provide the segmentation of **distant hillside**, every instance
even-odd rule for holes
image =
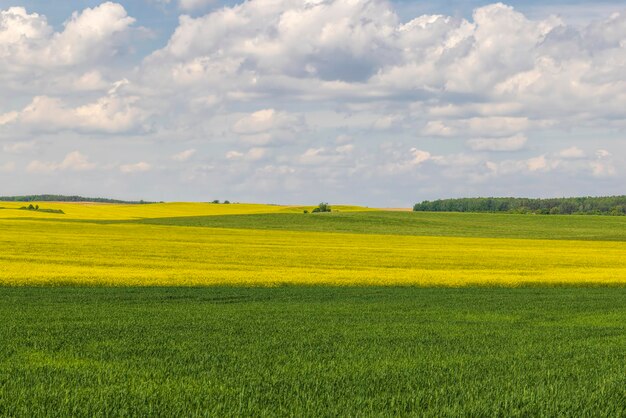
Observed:
[[[415,205],[413,211],[443,212],[495,212],[518,213],[549,214],[582,214],[605,215],[626,215],[626,196],[610,196],[608,197],[581,197],[540,199],[518,198],[473,198],[447,199],[431,201],[424,201]]]
[[[154,203],[141,200],[139,201],[128,201],[103,198],[93,198],[78,196],[52,195],[47,194],[42,195],[11,196],[0,196],[0,201],[27,202],[89,202],[106,203],[129,204],[143,204]]]

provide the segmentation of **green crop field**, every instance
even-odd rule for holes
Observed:
[[[206,288],[2,288],[0,314],[0,416],[224,416],[239,415],[315,416],[418,415],[441,416],[623,416],[626,412],[626,292],[619,289],[448,289],[356,287]]]
[[[539,239],[570,240],[626,241],[626,216],[592,216],[588,215],[550,216],[509,214],[401,212],[385,211],[349,211],[306,216],[299,213],[268,213],[244,215],[202,216],[159,218],[148,218],[132,221],[146,224],[222,228],[325,232],[338,232],[374,234],[428,236]]]
[[[626,217],[387,212],[343,205],[334,213],[304,214],[311,207],[206,204],[100,205],[40,202],[39,207],[64,213],[21,210],[18,203],[2,203],[0,222],[0,416],[377,416],[381,415],[458,416],[626,416]]]

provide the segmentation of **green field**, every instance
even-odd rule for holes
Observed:
[[[320,232],[336,232],[368,234],[465,237],[609,241],[626,241],[626,216],[566,215],[530,215],[491,213],[454,213],[404,212],[347,209],[338,212],[319,214],[302,214],[300,208],[283,208],[277,207],[245,208],[249,213],[237,213],[237,205],[230,205],[231,212],[197,215],[198,208],[190,211],[197,213],[191,216],[185,215],[186,211],[177,208],[180,212],[174,216],[162,216],[170,210],[140,210],[147,206],[119,213],[117,207],[106,212],[107,208],[100,207],[92,216],[82,211],[75,215],[55,216],[37,213],[38,217],[33,217],[31,212],[20,213],[21,217],[8,219],[22,220],[103,224],[136,224],[266,230]],[[4,216],[15,215],[15,211],[5,211]],[[225,205],[217,205],[220,210]]]
[[[626,416],[626,217],[387,212],[346,206],[334,213],[302,214],[303,207],[264,205],[158,204],[152,205],[96,205],[41,202],[42,209],[63,210],[64,214],[19,210],[16,203],[0,212],[0,416],[449,416]]]
[[[242,215],[176,217],[166,218],[150,218],[134,221],[145,224],[223,228],[235,228],[294,231],[335,232],[399,235],[466,237],[574,240],[626,241],[626,216],[614,216],[568,215],[556,216],[475,213],[439,213],[417,212],[366,211],[362,212],[345,212],[310,215],[291,213],[274,213]]]
[[[288,416],[426,415],[431,416],[624,416],[626,412],[626,296],[624,289],[475,289],[281,287],[266,288],[0,288],[0,412],[0,416]]]

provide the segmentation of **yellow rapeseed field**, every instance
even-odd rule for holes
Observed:
[[[223,204],[201,203],[176,203],[138,204],[134,205],[120,204],[46,202],[0,202],[0,219],[21,218],[27,218],[97,220],[117,220],[168,217],[201,216],[239,214],[284,213],[301,213],[304,209],[311,210],[314,206],[293,206],[258,204]],[[59,214],[35,211],[21,210],[16,209],[30,204],[38,205],[42,208],[47,209],[63,210],[64,214]],[[355,206],[333,205],[333,210],[346,211],[365,211],[374,209]]]
[[[126,223],[101,224],[86,222],[66,222],[72,216],[82,220],[98,212],[97,219],[128,218],[135,216],[188,216],[192,213],[208,214],[206,207],[231,213],[258,213],[262,211],[301,210],[288,207],[257,205],[231,205],[171,204],[142,206],[139,214],[133,206],[45,204],[46,208],[64,207],[66,221],[22,219],[0,219],[0,285],[167,285],[195,286],[200,285],[254,285],[271,286],[287,284],[458,286],[479,285],[515,286],[529,284],[626,284],[626,242],[520,240],[516,239],[431,237],[203,228],[149,225]],[[38,216],[53,217],[53,214],[33,213]],[[103,206],[107,208],[106,216],[99,212]],[[5,210],[11,212],[32,214],[26,211]]]

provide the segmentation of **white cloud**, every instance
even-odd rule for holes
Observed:
[[[523,149],[527,141],[526,135],[519,134],[510,137],[498,138],[475,138],[467,141],[467,143],[472,150],[477,151],[517,151]]]
[[[616,175],[617,171],[615,167],[611,158],[612,157],[611,153],[604,149],[600,149],[596,151],[596,159],[590,162],[592,173],[594,177],[612,177]]]
[[[173,155],[172,158],[176,161],[180,162],[184,162],[188,160],[196,153],[196,149],[189,149]]]
[[[599,149],[596,151],[596,155],[598,159],[602,159],[607,158],[611,156],[611,153],[608,151],[604,149]]]
[[[195,57],[219,58],[226,52],[229,59],[242,64],[244,59],[264,73],[285,74],[296,77],[317,77],[327,80],[344,80],[364,79],[373,74],[382,63],[386,62],[389,39],[397,25],[397,17],[386,3],[377,1],[358,2],[352,1],[307,2],[287,0],[272,1],[256,0],[221,9],[197,19],[182,15],[179,26],[165,49],[155,54],[154,58],[174,57],[188,62]]]
[[[226,154],[226,158],[229,160],[233,160],[241,158],[245,155],[244,154],[240,152],[236,151],[228,151]]]
[[[515,135],[519,132],[525,130],[529,127],[529,122],[528,118],[522,117],[501,117],[483,117],[463,118],[445,121],[429,121],[422,131],[423,135],[447,137],[461,137],[469,135],[471,136],[500,137],[511,136]]]
[[[52,32],[51,28],[47,23],[46,17],[35,13],[29,14],[24,7],[10,7],[9,9],[0,11],[0,44],[4,47],[21,43],[26,41],[44,39],[48,37]]]
[[[0,167],[0,172],[8,173],[11,172],[15,171],[16,167],[16,164],[13,162],[6,162],[8,163],[1,164]]]
[[[446,125],[443,121],[429,121],[426,125],[422,132],[423,135],[437,136],[444,137],[449,137],[457,135],[459,131],[456,129]]]
[[[592,173],[594,177],[611,177],[616,175],[616,169],[612,164],[600,161],[595,161],[591,163]]]
[[[413,158],[412,157],[411,163],[415,165],[419,165],[433,158],[432,157],[432,156],[429,152],[417,149],[418,148],[411,148],[410,152]]]
[[[242,118],[233,125],[233,132],[241,134],[254,134],[269,131],[281,123],[285,118],[280,116],[274,109],[262,109]]]
[[[350,159],[353,148],[351,145],[347,145],[333,148],[321,147],[309,148],[303,153],[298,156],[296,161],[302,165],[318,167],[322,168],[326,170],[334,166],[346,164]]]
[[[280,111],[273,109],[263,109],[242,117],[233,124],[232,131],[240,136],[243,141],[251,144],[260,145],[264,145],[291,140],[295,134],[304,130],[306,126],[304,119],[302,116]]]
[[[354,139],[352,136],[343,134],[341,135],[340,135],[335,138],[335,142],[338,144],[346,144],[351,143]]]
[[[581,150],[576,147],[572,147],[551,155],[543,154],[532,158],[519,160],[507,160],[498,162],[488,161],[485,164],[491,175],[497,178],[512,175],[530,175],[534,177],[545,175],[555,176],[561,174],[566,175],[570,182],[576,185],[575,179],[580,178],[588,178],[592,177],[601,178],[607,178],[614,177],[617,173],[614,163],[609,155],[605,156],[596,155],[595,158],[589,157]],[[565,188],[569,184],[562,184]]]
[[[526,161],[526,165],[529,171],[533,172],[541,170],[547,170],[549,167],[548,160],[547,160],[545,155],[541,155],[541,156],[534,157]]]
[[[220,91],[231,100],[261,100],[279,96],[295,96],[307,100],[408,96],[415,95],[417,100],[437,99],[429,108],[457,103],[460,93],[477,102],[467,104],[466,113],[484,105],[483,115],[460,114],[467,124],[495,124],[494,136],[510,136],[526,129],[528,118],[518,114],[525,112],[542,118],[548,114],[564,118],[594,91],[598,98],[585,118],[617,111],[626,100],[626,89],[610,56],[621,56],[623,47],[618,41],[622,17],[613,17],[600,24],[582,29],[567,26],[558,19],[531,20],[511,7],[499,3],[476,9],[471,20],[435,15],[424,15],[402,25],[389,2],[357,2],[346,0],[308,2],[252,0],[235,6],[222,8],[199,18],[181,17],[178,27],[165,48],[154,53],[144,64],[146,78],[168,89],[175,84],[203,94]],[[463,126],[432,118],[424,134],[450,136],[463,131]],[[398,124],[394,116],[382,115],[372,124],[375,129],[387,129]],[[600,45],[606,51],[596,56],[588,53],[586,41]],[[480,135],[480,126],[473,126],[473,135]],[[566,28],[570,34],[567,38],[559,34]],[[571,47],[571,39],[583,39]],[[499,106],[501,114],[494,113]]]
[[[388,130],[394,128],[400,128],[404,118],[400,115],[386,115],[378,118],[372,125],[372,129],[383,130]]]
[[[258,147],[251,147],[248,151],[244,153],[236,151],[230,151],[226,153],[226,160],[241,160],[251,162],[258,161],[264,159],[268,155],[268,151],[266,148]]]
[[[575,146],[573,146],[566,149],[561,150],[558,154],[560,157],[567,159],[578,159],[586,157],[584,151],[579,148]]]
[[[128,16],[123,6],[112,2],[105,2],[94,8],[88,8],[79,13],[75,12],[65,24],[64,31],[57,34],[53,37],[49,52],[56,62],[71,64],[90,58],[95,58],[103,54],[110,57],[116,52],[112,44],[113,38],[116,33],[124,32],[135,22],[134,18]]]
[[[123,173],[132,173],[145,172],[151,170],[152,167],[149,163],[141,161],[143,162],[134,163],[130,164],[125,164],[120,166],[120,171]]]
[[[73,86],[76,90],[83,91],[102,90],[107,88],[109,84],[104,78],[101,72],[97,70],[91,70],[81,75],[78,79],[73,81]]]
[[[290,114],[286,112],[280,112],[273,109],[264,109],[252,113],[239,119],[233,126],[233,132],[246,135],[263,133],[274,130],[281,130],[298,131],[302,129],[304,123],[301,116]]]
[[[35,150],[37,145],[33,142],[15,142],[17,143],[4,144],[2,148],[4,152],[14,154],[20,154]]]
[[[58,98],[46,96],[36,96],[31,103],[19,112],[12,112],[0,117],[0,125],[6,125],[16,123],[30,130],[46,132],[56,132],[66,130],[85,132],[119,133],[145,129],[143,123],[149,115],[137,106],[138,97],[130,96],[119,96],[115,93],[101,98],[93,102],[73,107]]]
[[[43,162],[38,160],[34,160],[29,163],[26,168],[28,172],[35,173],[42,173],[60,171],[87,171],[96,168],[96,164],[90,162],[86,156],[77,151],[73,151],[66,155],[63,161],[59,163],[51,162]]]
[[[0,94],[7,99],[0,104],[0,139],[3,152],[14,154],[18,167],[28,163],[21,154],[36,151],[16,144],[33,142],[39,155],[30,169],[55,172],[69,181],[76,177],[47,153],[55,149],[80,149],[87,154],[138,162],[150,155],[157,161],[189,161],[150,174],[159,181],[159,200],[169,196],[195,198],[196,189],[224,187],[224,193],[239,192],[241,201],[251,198],[301,201],[320,190],[377,201],[408,193],[450,194],[530,191],[533,195],[563,189],[597,193],[621,191],[620,176],[624,177],[624,131],[626,40],[626,14],[607,14],[600,21],[579,20],[574,27],[556,18],[525,15],[504,3],[478,7],[469,18],[441,15],[397,16],[398,2],[381,0],[250,0],[199,15],[206,0],[170,0],[171,10],[193,10],[193,16],[181,15],[176,29],[160,49],[149,53],[157,38],[143,43],[133,19],[120,4],[109,2],[74,13],[57,29],[44,16],[20,7],[0,11]],[[147,162],[112,166],[129,192],[143,194],[145,177],[122,176],[118,173],[153,169]],[[203,161],[182,149],[171,153],[173,137],[193,143]],[[512,160],[506,151],[534,152]],[[290,181],[280,179],[281,173],[290,173]],[[179,187],[182,179],[195,187]],[[151,24],[141,13],[137,20]]]
[[[13,112],[8,112],[4,114],[0,114],[0,126],[8,124],[13,122],[18,118],[19,114],[18,112],[12,111]]]
[[[0,12],[0,62],[5,63],[8,71],[31,71],[23,65],[39,67],[53,67],[73,65],[92,60],[111,57],[117,53],[115,36],[128,30],[135,20],[128,16],[124,7],[116,3],[106,2],[94,8],[87,8],[80,13],[76,12],[65,22],[63,32],[55,32],[48,24],[46,18],[36,13],[29,13],[22,7],[13,7]]]
[[[335,150],[337,153],[344,154],[349,154],[353,152],[354,150],[354,145],[352,144],[344,144],[346,145],[341,145],[335,148]]]
[[[267,150],[263,148],[255,147],[253,148],[252,148],[247,152],[245,156],[248,160],[255,161],[262,159],[267,155]]]

